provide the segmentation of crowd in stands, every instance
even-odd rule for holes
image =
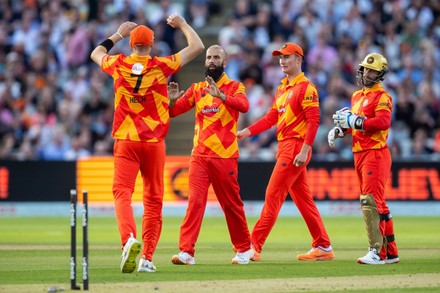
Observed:
[[[36,160],[74,160],[82,157],[112,154],[113,141],[111,135],[113,108],[112,80],[90,61],[89,56],[94,47],[117,30],[120,23],[127,20],[150,26],[155,32],[155,44],[152,55],[166,55],[177,51],[181,45],[174,29],[166,25],[166,17],[175,11],[184,15],[197,31],[210,23],[210,13],[224,13],[225,23],[218,27],[218,42],[228,53],[227,75],[245,83],[251,110],[240,118],[240,130],[264,115],[271,105],[275,89],[283,77],[277,60],[270,53],[288,41],[301,45],[306,55],[303,67],[306,74],[318,88],[321,108],[321,124],[314,145],[313,160],[352,160],[351,139],[338,139],[336,149],[329,149],[326,135],[332,126],[332,114],[337,110],[350,104],[351,94],[358,89],[355,76],[362,58],[370,52],[382,53],[388,60],[389,70],[382,85],[392,94],[394,106],[392,126],[388,143],[395,159],[414,160],[440,160],[440,0],[394,0],[390,1],[368,0],[276,0],[270,1],[242,0],[230,1],[234,7],[221,7],[222,1],[206,0],[173,1],[169,0],[6,0],[0,2],[0,159]],[[242,159],[273,160],[276,140],[273,132],[267,132],[240,142]],[[130,54],[126,46],[115,46],[112,52]]]

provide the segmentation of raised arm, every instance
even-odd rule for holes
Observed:
[[[136,23],[127,21],[121,24],[116,33],[115,33],[107,39],[100,43],[92,52],[90,58],[97,64],[101,67],[102,59],[115,44],[130,35],[130,33],[137,25]]]
[[[191,61],[200,54],[202,53],[205,47],[202,41],[198,35],[191,26],[187,23],[183,17],[176,13],[174,13],[167,18],[167,23],[174,28],[179,29],[182,31],[188,43],[188,45],[179,52],[181,56],[181,62],[183,66]]]

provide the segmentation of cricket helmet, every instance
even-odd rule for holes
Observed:
[[[356,76],[358,85],[362,85],[368,87],[372,86],[378,82],[384,80],[385,73],[388,73],[388,63],[386,58],[382,55],[378,53],[369,53],[359,65],[360,67],[358,71]],[[367,82],[366,83],[363,79],[364,68],[367,68],[379,72],[379,73],[375,79]]]

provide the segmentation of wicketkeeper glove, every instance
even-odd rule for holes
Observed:
[[[328,143],[331,149],[335,147],[335,139],[339,137],[340,138],[344,137],[345,135],[342,128],[340,126],[336,126],[329,131],[328,136]]]
[[[342,109],[337,111],[336,112],[332,118],[333,118],[335,126],[339,126],[343,128],[350,128],[358,130],[363,130],[363,124],[366,117],[362,116],[358,116],[354,114],[346,107]]]

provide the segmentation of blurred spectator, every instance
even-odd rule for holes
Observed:
[[[209,8],[211,4],[211,0],[189,0],[189,18],[192,24],[192,25],[195,29],[202,28],[206,23],[210,15],[210,10]]]
[[[239,80],[240,67],[241,68],[242,68],[244,63],[244,53],[240,46],[236,44],[231,44],[227,46],[226,45],[225,49],[228,55],[227,58],[227,66],[225,67],[225,71],[228,76],[232,79],[235,80]]]
[[[223,27],[219,29],[219,35],[218,37],[220,46],[227,48],[229,45],[236,44],[236,45],[241,44],[242,40],[248,39],[249,33],[245,26],[242,25],[240,21],[234,18],[229,18],[226,23]]]
[[[54,156],[63,159],[86,155],[112,155],[112,139],[109,135],[113,119],[112,80],[101,74],[100,69],[92,66],[88,57],[92,48],[123,21],[130,20],[153,27],[156,33],[153,54],[166,55],[180,45],[181,36],[165,24],[165,18],[173,12],[188,15],[195,27],[199,28],[203,39],[214,32],[219,44],[229,51],[227,72],[230,77],[248,84],[247,90],[256,108],[243,117],[240,123],[250,123],[261,109],[260,102],[270,100],[282,77],[277,60],[270,53],[288,41],[300,44],[308,57],[302,68],[318,88],[322,115],[321,124],[314,147],[314,159],[351,159],[351,146],[342,139],[337,149],[329,150],[321,140],[329,127],[326,115],[350,103],[348,94],[356,89],[356,73],[359,67],[358,63],[366,54],[374,51],[382,54],[388,59],[389,74],[383,85],[392,95],[395,108],[389,142],[393,157],[406,159],[417,153],[419,159],[440,159],[440,1],[314,0],[276,0],[270,1],[238,0],[230,7],[218,0],[192,0],[184,1],[162,0],[52,1],[20,1],[0,1],[0,158],[5,159],[32,160],[48,158],[47,146],[64,155]],[[243,158],[273,159],[271,135],[242,145]],[[114,50],[126,53],[127,46],[115,46]],[[222,16],[225,24],[217,24]],[[211,22],[215,13],[217,21]]]
[[[182,3],[177,3],[170,0],[161,0],[157,1],[148,1],[144,8],[148,22],[149,23],[140,23],[151,27],[155,33],[155,43],[163,42],[168,47],[164,51],[175,52],[177,46],[175,36],[176,30],[169,26],[166,21],[167,17],[173,13],[177,13],[183,15],[184,9]]]

